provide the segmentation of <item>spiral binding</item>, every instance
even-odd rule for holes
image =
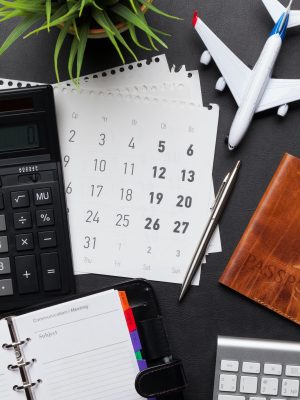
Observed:
[[[43,380],[39,379],[35,382],[30,382],[30,380],[27,372],[27,368],[32,366],[37,360],[33,358],[30,362],[23,359],[23,355],[20,348],[24,346],[32,340],[29,337],[24,340],[19,340],[16,333],[13,323],[12,317],[6,318],[8,324],[12,339],[12,343],[6,343],[2,344],[2,349],[9,351],[13,350],[15,354],[16,358],[16,364],[11,364],[7,366],[8,370],[13,371],[19,371],[20,373],[23,384],[19,385],[14,385],[12,389],[17,392],[21,392],[24,391],[27,399],[31,399],[33,400],[34,396],[33,397],[32,389],[37,387]]]
[[[24,367],[28,367],[33,365],[34,362],[36,362],[36,359],[32,359],[31,361],[23,362],[21,362],[17,364],[11,364],[7,366],[8,370],[13,371],[15,371]]]
[[[14,391],[19,392],[24,391],[22,390],[30,389],[35,387],[41,383],[42,383],[42,380],[38,379],[37,382],[29,383],[25,384],[18,386],[20,385],[15,385],[13,388]]]
[[[6,350],[8,350],[15,349],[28,343],[28,342],[32,339],[28,338],[22,341],[17,341],[10,344],[6,344],[6,343],[2,345],[2,348]]]

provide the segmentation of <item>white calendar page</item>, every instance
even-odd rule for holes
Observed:
[[[208,217],[213,159],[219,111],[216,105],[210,110],[177,102],[157,100],[153,101],[147,98],[107,94],[92,94],[56,89],[55,94],[62,155],[64,162],[64,172],[70,223],[75,272],[90,272],[127,277],[143,277],[154,280],[181,283],[195,250]]]

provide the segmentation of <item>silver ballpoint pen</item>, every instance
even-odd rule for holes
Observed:
[[[198,246],[185,277],[184,281],[182,285],[180,294],[179,298],[179,302],[183,299],[189,288],[195,274],[200,266],[203,259],[206,253],[207,247],[216,228],[225,206],[228,199],[232,191],[235,184],[238,172],[241,165],[241,161],[238,161],[234,168],[226,175],[216,196],[215,201],[212,207],[212,212]]]

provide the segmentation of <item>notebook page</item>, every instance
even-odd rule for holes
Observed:
[[[208,209],[211,181],[211,175],[218,118],[218,108],[209,109],[165,101],[135,98],[128,99],[119,96],[72,92],[56,90],[56,100],[61,149],[65,162],[64,173],[66,186],[70,188],[67,195],[75,270],[120,276],[139,277],[162,281],[181,283],[195,250],[208,217]],[[114,116],[118,109],[118,119]]]
[[[14,385],[20,385],[22,384],[20,376],[18,371],[9,371],[7,367],[12,364],[16,364],[16,358],[13,350],[6,350],[2,348],[2,344],[10,344],[12,341],[9,331],[7,322],[4,320],[0,320],[0,399],[11,400],[16,400],[20,399],[20,395],[13,390]]]
[[[117,291],[112,290],[106,292],[86,297],[16,317],[14,322],[20,337],[26,336],[31,338],[31,342],[24,348],[24,354],[27,359],[35,357],[38,361],[28,370],[32,381],[42,380],[35,390],[35,400],[137,400],[141,397],[136,393],[134,385],[135,379],[138,372],[138,367],[125,319],[124,314]]]

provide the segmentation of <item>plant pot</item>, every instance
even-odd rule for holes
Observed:
[[[96,28],[94,29],[90,29],[89,31],[88,38],[93,39],[98,39],[107,38],[107,35],[104,29],[100,28]],[[129,29],[128,28],[127,24],[123,22],[116,24],[116,27],[120,33],[122,33]],[[140,6],[140,10],[144,13],[148,10],[147,9],[145,5]],[[71,27],[70,26],[69,31],[70,35],[75,35],[75,30]],[[153,2],[153,0],[148,0],[149,4]],[[61,23],[60,28],[61,28],[65,25]]]

